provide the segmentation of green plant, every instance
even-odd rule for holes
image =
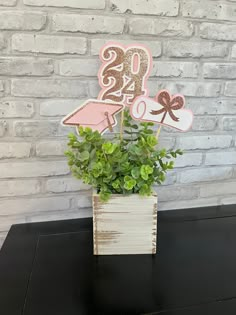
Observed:
[[[102,201],[108,200],[111,194],[125,194],[138,193],[142,195],[148,196],[152,194],[152,188],[155,183],[160,184],[165,180],[165,173],[169,170],[173,169],[174,163],[170,158],[175,158],[179,155],[182,155],[182,150],[175,151],[157,148],[158,142],[152,129],[153,123],[147,122],[138,124],[134,122],[127,111],[124,112],[124,131],[125,137],[120,138],[115,135],[112,141],[105,138],[96,131],[93,131],[89,128],[79,127],[79,132],[80,138],[73,134],[69,134],[69,144],[70,150],[64,152],[68,158],[68,163],[73,175],[77,178],[97,189]]]

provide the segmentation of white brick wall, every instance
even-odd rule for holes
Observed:
[[[12,39],[12,50],[15,51],[33,53],[59,54],[84,54],[86,51],[86,39],[82,37],[63,36],[53,35],[47,35],[33,34],[35,33],[29,34],[20,34],[16,33],[18,34],[13,34]]]
[[[192,109],[195,115],[193,127],[188,133],[184,134],[163,127],[159,144],[168,148],[182,148],[187,153],[176,160],[176,168],[169,173],[163,186],[155,188],[159,195],[159,206],[160,210],[235,203],[236,171],[236,2],[228,0],[81,0],[0,0],[0,214],[0,244],[12,223],[29,222],[82,217],[91,215],[91,210],[82,208],[91,206],[91,191],[89,187],[71,177],[63,154],[66,148],[66,134],[73,129],[60,127],[60,119],[88,98],[97,96],[99,88],[96,76],[100,65],[98,54],[101,46],[110,41],[118,41],[124,44],[139,42],[149,46],[154,58],[154,65],[149,82],[150,93],[153,97],[159,89],[166,88],[173,93],[183,93],[186,97],[187,107]]]
[[[109,17],[100,15],[90,15],[68,14],[55,14],[52,19],[52,25],[53,31],[60,32],[69,32],[94,33],[102,33],[107,34],[105,33],[116,34],[122,34],[124,30],[125,18],[119,18]]]
[[[95,0],[97,1],[91,0],[85,0],[87,1],[81,0],[33,0],[23,0],[23,1],[25,5],[36,6],[44,6],[51,7],[49,6],[56,7],[65,7],[83,9],[105,9],[105,0]],[[4,0],[7,1],[12,1],[10,0]]]
[[[22,30],[26,31],[31,30],[40,30],[45,26],[46,22],[46,15],[42,12],[35,12],[13,11],[7,11],[3,10],[5,11],[0,12],[0,30]]]

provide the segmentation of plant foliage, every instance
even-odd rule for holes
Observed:
[[[69,136],[69,150],[65,152],[72,174],[79,179],[95,188],[103,201],[107,201],[111,194],[125,194],[138,193],[141,195],[148,196],[152,194],[152,188],[155,183],[160,184],[165,180],[165,175],[167,171],[173,169],[174,164],[173,159],[182,154],[181,150],[171,151],[173,150],[158,149],[158,142],[152,129],[153,123],[148,122],[137,124],[132,119],[127,111],[124,112],[124,130],[125,136],[122,140],[116,135],[112,141],[100,135],[98,131],[93,131],[89,128],[79,127],[79,137],[72,133]]]

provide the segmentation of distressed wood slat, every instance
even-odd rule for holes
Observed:
[[[155,195],[148,197],[142,197],[137,194],[127,195],[112,195],[109,201],[104,203],[100,199],[98,195],[94,193],[93,196],[93,216],[94,250],[94,255],[110,255],[133,254],[155,254],[156,252],[157,215],[157,196]]]

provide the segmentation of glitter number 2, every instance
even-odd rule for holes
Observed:
[[[151,60],[149,52],[143,47],[132,46],[127,49],[121,46],[108,46],[102,51],[101,57],[103,61],[103,65],[100,74],[100,84],[102,88],[99,98],[103,100],[111,100],[115,102],[119,102],[126,103],[126,105],[130,105],[137,96],[149,94],[145,85],[145,84],[148,77],[151,65]]]

